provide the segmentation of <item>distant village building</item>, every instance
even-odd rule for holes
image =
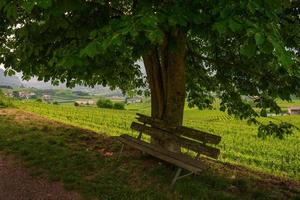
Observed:
[[[109,99],[117,101],[125,101],[125,97],[121,96],[112,96],[110,97],[109,98]]]
[[[288,114],[293,115],[300,115],[300,106],[290,106],[292,107],[288,107]]]
[[[36,98],[37,97],[36,93],[32,92],[30,94],[29,92],[29,97],[32,98]]]
[[[51,101],[52,99],[51,95],[43,95],[42,97],[44,101]]]
[[[26,99],[31,99],[35,97],[37,95],[33,92],[19,92],[19,98]]]
[[[79,100],[74,102],[77,103],[79,105],[94,105],[95,103],[95,101],[93,100]]]
[[[6,96],[9,97],[14,97],[13,93],[12,92],[8,92],[3,94]]]
[[[19,92],[19,98],[26,98],[27,93],[25,92]]]
[[[142,98],[140,97],[133,97],[135,98],[130,98],[126,99],[126,102],[127,104],[140,103],[142,102]]]

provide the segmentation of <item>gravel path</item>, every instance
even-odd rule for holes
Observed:
[[[74,192],[67,192],[63,187],[61,183],[54,183],[41,179],[30,176],[29,172],[26,169],[21,163],[12,157],[0,152],[0,200],[81,200],[80,195]]]

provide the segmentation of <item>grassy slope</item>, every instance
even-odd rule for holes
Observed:
[[[253,126],[248,126],[246,122],[237,120],[217,110],[206,110],[200,111],[196,109],[186,109],[184,123],[188,126],[198,129],[211,132],[222,136],[222,142],[218,146],[221,150],[220,160],[222,161],[241,165],[261,171],[283,176],[287,176],[294,179],[300,180],[300,132],[296,130],[294,135],[290,136],[283,140],[272,138],[268,138],[264,140],[257,138],[257,127]],[[34,112],[55,120],[96,131],[103,132],[110,136],[124,133],[135,134],[130,129],[130,124],[134,119],[136,112],[141,112],[149,114],[149,104],[131,105],[125,111],[109,110],[90,107],[85,107],[75,108],[74,106],[52,105],[48,105],[36,103],[28,103],[17,103],[18,107],[24,110]],[[300,116],[281,116],[279,117],[265,118],[260,120],[265,121],[273,120],[278,121],[282,120],[292,123],[297,126],[300,126]]]
[[[0,110],[0,149],[20,156],[31,169],[33,175],[45,176],[54,181],[62,181],[67,189],[79,191],[86,199],[142,199],[218,199],[297,199],[297,193],[288,190],[289,187],[280,181],[276,185],[270,183],[277,178],[267,177],[268,182],[266,183],[252,176],[240,175],[237,169],[232,170],[224,169],[225,173],[216,173],[216,170],[209,170],[196,177],[189,177],[178,182],[173,190],[169,188],[169,184],[174,172],[170,166],[160,164],[156,161],[146,156],[142,156],[136,151],[126,148],[123,157],[118,161],[116,157],[121,145],[114,138],[108,137],[88,131],[46,120],[34,115],[24,113],[18,110],[10,109],[5,110]]]

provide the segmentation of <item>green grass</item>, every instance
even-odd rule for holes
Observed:
[[[11,99],[4,96],[2,96],[1,92],[0,94],[0,108],[14,107],[13,103]]]
[[[280,100],[276,102],[278,103],[278,104],[284,112],[286,112],[288,107],[291,106],[300,106],[300,100],[293,100],[292,102],[288,102]]]
[[[240,165],[260,171],[287,177],[298,180],[300,179],[300,134],[299,130],[294,130],[295,134],[282,140],[273,137],[262,139],[257,137],[257,126],[248,126],[245,121],[241,121],[229,116],[225,113],[215,110],[206,110],[200,111],[197,109],[191,109],[189,108],[185,110],[184,119],[184,124],[190,127],[209,132],[222,136],[222,141],[218,146],[221,150],[221,154],[219,160]],[[76,107],[69,105],[62,105],[58,106],[32,102],[17,102],[16,104],[20,109],[36,113],[58,121],[99,132],[111,136],[116,136],[124,133],[133,134],[137,134],[130,130],[130,124],[135,118],[135,113],[138,112],[149,114],[149,104],[131,105],[127,107],[127,110],[123,111],[96,108],[92,107]],[[276,122],[283,121],[289,122],[299,127],[300,125],[300,115],[298,116],[281,116],[269,118],[261,118],[260,120],[266,122],[271,120]]]
[[[207,171],[200,174],[200,176],[191,177],[178,181],[174,189],[169,188],[170,181],[175,171],[167,165],[159,164],[157,161],[133,152],[125,148],[124,156],[118,161],[116,157],[121,145],[111,137],[107,137],[74,127],[50,123],[44,120],[38,120],[17,110],[17,112],[0,116],[0,150],[15,154],[22,158],[30,169],[32,175],[45,177],[52,181],[61,181],[67,190],[74,190],[80,193],[86,199],[99,199],[103,200],[110,199],[148,199],[150,200],[169,199],[265,199],[280,198],[296,198],[296,194],[291,194],[287,192],[284,194],[279,191],[273,191],[268,186],[262,187],[255,182],[255,180],[242,177],[230,178],[224,175],[219,175],[213,171]],[[63,109],[71,109],[67,107]],[[22,118],[18,118],[21,114]]]

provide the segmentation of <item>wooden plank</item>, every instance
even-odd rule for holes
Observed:
[[[170,137],[169,133],[162,130],[147,126],[136,122],[132,122],[131,127],[131,129],[135,130],[139,132],[143,132],[145,134],[152,136],[156,138],[162,138],[160,139],[165,140],[170,139]]]
[[[170,133],[166,131],[153,127],[145,126],[145,125],[134,122],[131,124],[131,128],[138,131],[142,131],[143,133],[147,134],[156,138],[160,138],[164,140],[173,140],[177,143],[182,147],[187,148],[196,152],[200,152],[200,153],[213,158],[218,158],[220,151],[219,149],[212,147],[206,145],[190,139],[178,136],[178,135]]]
[[[186,164],[191,165],[197,168],[198,169],[202,168],[203,165],[201,160],[196,160],[188,156],[181,153],[177,153],[171,152],[160,147],[160,146],[148,143],[144,141],[138,140],[135,138],[126,134],[122,134],[124,135],[119,136],[127,140],[129,140],[135,142],[139,144],[141,144],[156,151],[178,160],[182,161]]]
[[[196,173],[202,171],[202,165],[201,161],[197,160],[194,160],[188,157],[183,155],[170,152],[162,149],[155,145],[150,144],[143,141],[138,140],[128,135],[121,135],[118,139],[122,142],[142,151],[143,151],[153,156],[165,161],[173,164],[177,166],[193,172]]]
[[[202,141],[206,143],[215,144],[219,144],[221,140],[221,137],[219,136],[208,133],[201,131],[193,129],[188,127],[182,126],[177,128],[178,133],[182,135],[183,136],[191,138]]]
[[[162,120],[156,119],[154,119],[148,116],[146,116],[142,114],[137,113],[138,117],[139,118],[137,118],[140,122],[149,124],[155,126],[159,127],[158,128],[164,129],[167,131],[176,131],[176,133],[188,137],[205,142],[213,144],[217,144],[220,143],[221,139],[221,137],[216,135],[205,132],[198,130],[193,129],[188,127],[182,126],[172,126],[165,124]]]
[[[207,143],[215,144],[219,144],[221,140],[221,137],[216,135],[205,132],[198,130],[193,129],[188,127],[182,126],[172,126],[165,124],[162,120],[156,119],[154,119],[151,117],[143,115],[144,114],[137,113],[137,120],[140,122],[145,123],[170,132],[171,131],[181,135],[187,137]]]

